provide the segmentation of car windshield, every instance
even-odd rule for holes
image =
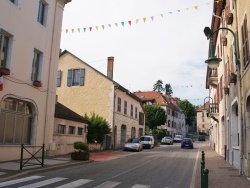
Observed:
[[[171,137],[165,137],[165,139],[171,139]]]
[[[130,139],[128,139],[127,143],[139,143],[139,139],[135,138],[132,139],[131,137]]]
[[[181,136],[179,135],[174,136],[177,138],[181,138]]]
[[[150,137],[141,137],[140,140],[143,141],[150,141]]]
[[[184,141],[190,141],[192,139],[188,138],[184,138]]]

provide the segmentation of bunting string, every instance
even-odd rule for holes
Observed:
[[[197,11],[199,10],[199,6],[196,5],[191,8],[179,9],[174,11],[170,11],[165,14],[162,13],[156,16],[152,16],[148,17],[138,18],[134,20],[122,21],[114,23],[104,24],[93,26],[78,28],[70,28],[62,29],[62,32],[69,33],[73,33],[76,31],[79,33],[81,33],[82,30],[84,33],[88,31],[90,32],[94,29],[97,31],[99,31],[99,28],[103,30],[107,29],[105,28],[110,28],[119,27],[120,25],[123,27],[127,26],[131,26],[134,24],[132,23],[139,24],[140,22],[144,23],[149,22],[148,20],[154,21],[156,17],[164,18],[165,15],[171,15],[175,13],[179,13],[185,11],[192,10]],[[210,3],[205,3],[206,6],[210,5]]]

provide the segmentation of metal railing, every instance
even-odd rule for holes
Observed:
[[[20,166],[20,170],[22,170],[24,166],[25,167],[30,166],[41,165],[42,168],[44,165],[44,144],[41,146],[24,146],[24,144],[21,144],[21,151]],[[30,158],[26,159],[24,159],[24,151],[26,151],[30,156]],[[33,154],[27,149],[29,148],[33,148],[33,150],[34,151],[34,149],[38,149],[36,150],[38,151],[33,152]],[[40,160],[36,155],[40,153],[38,152],[42,152],[42,155]],[[36,163],[30,161],[31,159],[35,159],[35,161]]]

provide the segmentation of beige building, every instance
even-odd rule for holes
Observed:
[[[112,132],[112,134],[106,137],[105,141],[103,144],[104,149],[107,148],[117,148],[122,147],[128,138],[133,137],[139,137],[144,134],[145,127],[144,124],[144,114],[140,99],[132,93],[117,83],[113,79],[113,71],[114,57],[108,57],[107,68],[107,76],[101,73],[77,57],[66,50],[61,53],[59,60],[57,84],[57,89],[58,101],[77,113],[83,116],[86,114],[90,115],[94,113],[102,117],[108,121]]]
[[[19,0],[0,0],[0,71],[3,75],[3,88],[0,92],[0,151],[1,149],[0,161],[19,159],[20,155],[21,144],[29,146],[40,146],[45,145],[46,155],[53,154],[53,136],[54,118],[56,82],[57,65],[58,59],[63,11],[64,6],[71,0],[39,0],[35,1]],[[26,152],[23,157],[31,157]],[[33,153],[36,148],[31,148]]]
[[[214,103],[213,107],[217,106],[214,118],[215,116],[219,122],[214,123],[211,118],[211,126],[212,124],[210,143],[219,154],[224,155],[227,161],[238,169],[240,174],[244,174],[250,177],[250,122],[249,118],[250,106],[249,98],[250,94],[250,74],[249,70],[250,62],[250,45],[249,40],[250,32],[250,2],[241,0],[237,1],[227,0],[225,1],[214,1],[214,7],[211,28],[212,32],[211,39],[215,47],[215,55],[221,59],[219,66],[212,69],[208,68],[207,75],[207,89],[209,89],[211,98],[210,102]],[[215,109],[210,108],[210,112]]]
[[[197,108],[196,111],[196,118],[197,130],[198,134],[202,135],[207,134],[205,135],[209,135],[210,129],[211,128],[210,125],[211,117],[203,110],[206,109],[206,111],[209,107],[209,102],[206,102],[204,107],[204,105],[203,105]]]
[[[79,141],[83,141],[81,142],[87,143],[87,130],[89,122],[83,117],[58,102],[57,102],[55,106],[55,118],[54,125],[53,138],[53,142],[55,145],[55,155],[59,155],[66,154],[70,153],[74,151],[74,145],[73,147],[74,142]]]

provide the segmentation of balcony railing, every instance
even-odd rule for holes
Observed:
[[[210,103],[209,112],[209,114],[218,114],[219,112],[219,107],[217,103]]]

